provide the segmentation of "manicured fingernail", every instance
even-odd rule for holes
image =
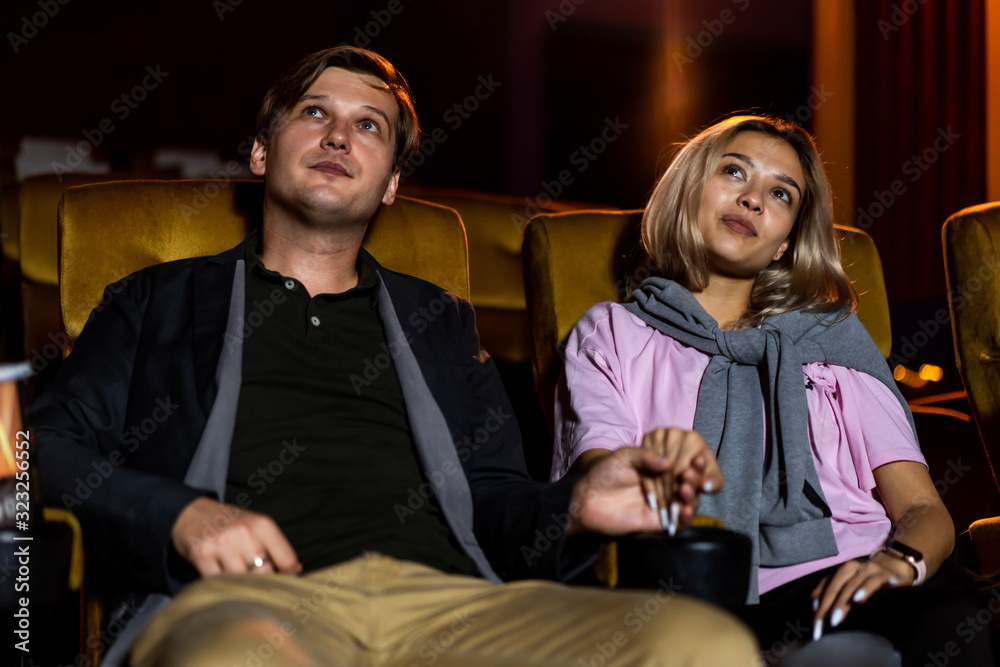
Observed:
[[[714,483],[710,480],[706,480],[703,484],[703,491],[707,493],[711,493],[714,489]]]
[[[892,586],[896,586],[900,583],[899,582],[898,578],[894,577],[890,577],[888,580],[888,584]]]
[[[660,516],[661,526],[663,530],[669,530],[669,522],[668,511],[666,507],[664,507],[659,509]]]
[[[812,608],[813,612],[819,611],[818,610],[819,606],[819,602],[818,598],[814,598],[812,601]]]
[[[676,533],[679,522],[680,504],[674,500],[670,505],[670,534],[673,535]]]
[[[658,505],[656,496],[654,492],[649,492],[646,496],[647,502],[649,506],[654,512],[658,512]]]
[[[832,616],[831,614],[830,625],[832,627],[837,627],[842,621],[844,617],[844,613],[842,609],[838,608],[834,610]]]
[[[852,598],[853,602],[860,602],[864,600],[866,596],[866,592],[864,588],[859,588],[856,592]]]
[[[823,622],[822,619],[818,619],[814,624],[812,637],[814,641],[818,641],[822,636],[822,626]]]

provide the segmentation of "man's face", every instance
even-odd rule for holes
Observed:
[[[270,141],[266,144],[256,141],[251,156],[251,169],[257,176],[266,176],[266,196],[272,204],[301,220],[321,225],[326,222],[369,221],[381,203],[392,204],[400,176],[393,164],[398,109],[394,98],[376,77],[336,68],[327,68],[314,82],[299,101],[284,113]]]

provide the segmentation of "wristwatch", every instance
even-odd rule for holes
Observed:
[[[898,541],[894,540],[879,548],[875,553],[884,552],[901,559],[907,562],[910,566],[914,568],[916,575],[912,585],[919,585],[925,581],[927,572],[926,565],[921,552]]]

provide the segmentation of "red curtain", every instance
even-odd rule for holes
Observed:
[[[950,213],[985,200],[985,43],[984,0],[856,0],[856,135],[855,214],[852,224],[872,234],[883,261],[890,303],[898,305],[942,300],[946,294],[940,236],[941,225]]]

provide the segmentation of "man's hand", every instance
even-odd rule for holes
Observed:
[[[614,536],[637,532],[650,532],[663,530],[659,509],[677,503],[678,528],[689,526],[697,508],[699,492],[718,492],[723,487],[723,479],[715,457],[699,433],[675,428],[654,430],[645,436],[642,447],[623,447],[588,464],[586,473],[574,489],[570,507],[571,520],[566,530],[567,535],[594,533]],[[664,492],[673,489],[672,497],[666,498]],[[651,505],[650,498],[656,499],[656,511]]]
[[[171,536],[174,546],[180,555],[193,564],[200,575],[204,577],[222,573],[267,573],[300,574],[302,567],[293,548],[278,526],[270,517],[205,497],[193,501],[182,510],[172,529]]]

